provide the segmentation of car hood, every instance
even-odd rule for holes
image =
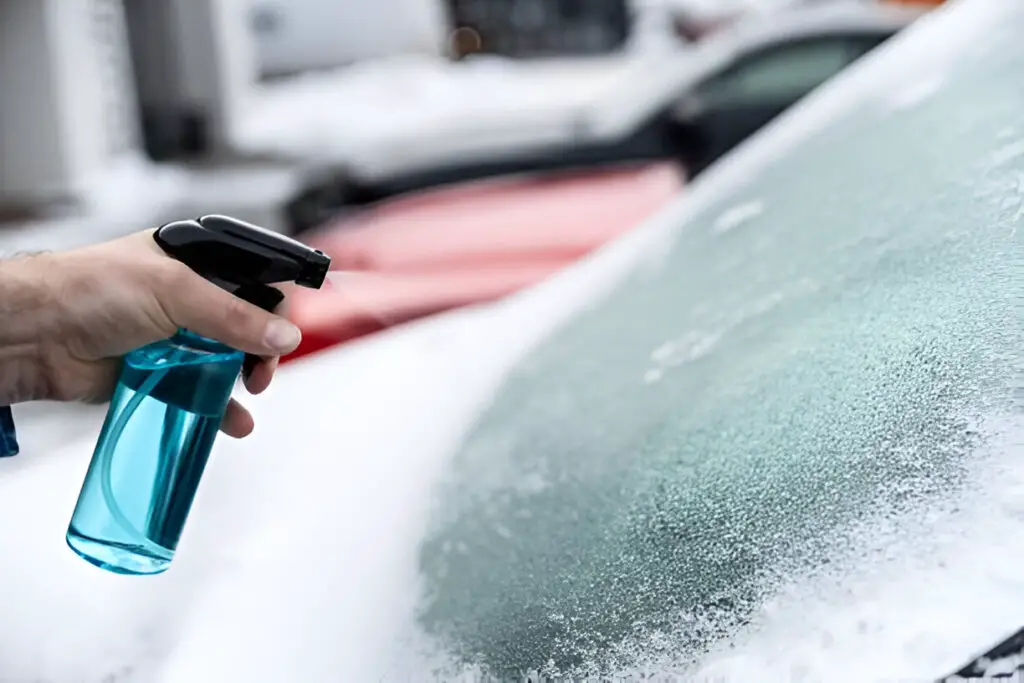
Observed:
[[[332,269],[401,273],[474,265],[487,266],[504,262],[575,258],[638,224],[668,203],[684,187],[684,171],[674,162],[576,172],[554,173],[472,182],[395,198],[341,218],[304,237],[306,242],[332,256]]]

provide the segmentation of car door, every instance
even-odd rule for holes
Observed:
[[[677,126],[685,130],[689,139],[697,139],[699,143],[688,161],[693,172],[698,172],[740,143],[786,109],[885,39],[887,35],[854,35],[839,34],[808,38],[761,48],[740,58],[730,66],[705,80],[675,106],[672,117]]]

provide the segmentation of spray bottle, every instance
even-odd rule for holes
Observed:
[[[18,456],[19,450],[16,431],[11,410],[9,406],[0,407],[0,458]]]
[[[250,372],[257,358],[181,328],[173,337],[135,350],[126,355],[115,391],[66,535],[69,546],[88,562],[115,573],[137,575],[165,572],[171,562],[234,385],[242,369]],[[155,241],[168,254],[218,286],[270,312],[282,301],[283,294],[269,284],[291,282],[314,289],[322,286],[330,265],[329,257],[289,238],[225,216],[209,216],[165,224],[154,232]]]

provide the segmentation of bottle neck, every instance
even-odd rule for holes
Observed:
[[[220,342],[201,336],[181,327],[170,340],[174,344],[183,347],[203,352],[215,354],[229,354],[237,351],[235,349]]]

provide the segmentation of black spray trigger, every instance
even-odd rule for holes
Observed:
[[[267,311],[273,312],[284,298],[284,294],[269,284],[291,282],[301,286],[320,289],[330,268],[331,259],[325,254],[291,238],[227,216],[207,215],[194,220],[174,221],[155,230],[154,239],[165,253],[187,265],[201,276],[239,297]],[[249,377],[259,361],[259,357],[247,356],[243,364],[244,377]]]
[[[286,296],[277,288],[267,285],[255,283],[253,284],[244,284],[240,286],[235,290],[234,295],[269,312],[273,312]]]

